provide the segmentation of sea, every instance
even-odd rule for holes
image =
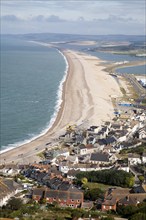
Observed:
[[[62,100],[62,87],[67,75],[68,64],[66,59],[60,51],[54,48],[50,48],[46,46],[40,45],[24,39],[1,37],[1,94],[0,98],[1,106],[1,133],[0,131],[1,138],[0,147],[2,152],[6,151],[29,142],[46,133],[53,123],[54,122],[60,107]],[[141,60],[144,58],[125,55],[112,55],[108,53],[86,51],[86,46],[75,48],[77,49],[100,58],[109,62],[122,61]],[[145,72],[145,67],[140,70],[141,66],[137,66],[139,73],[144,74]],[[131,70],[128,69],[129,73],[134,73]]]
[[[63,81],[65,81],[68,65],[66,60],[62,53],[56,49],[46,47],[22,40],[1,38],[1,98],[0,96],[1,106],[1,152],[2,152],[29,142],[45,133],[51,126],[55,119],[61,103]]]

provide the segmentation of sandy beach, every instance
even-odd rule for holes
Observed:
[[[30,163],[35,161],[39,161],[40,159],[37,155],[38,153],[47,147],[51,147],[51,144],[46,146],[47,142],[55,143],[55,139],[60,135],[65,133],[66,126],[69,124],[74,124],[79,125],[85,122],[87,126],[94,125],[100,125],[104,123],[104,121],[110,121],[114,116],[114,111],[112,102],[110,97],[121,97],[122,95],[120,88],[117,82],[113,77],[103,70],[105,68],[103,62],[97,58],[86,54],[75,51],[68,50],[64,50],[63,53],[67,59],[69,66],[68,75],[63,87],[63,92],[62,97],[63,101],[59,112],[57,117],[51,129],[44,135],[29,143],[6,152],[0,155],[0,163]]]

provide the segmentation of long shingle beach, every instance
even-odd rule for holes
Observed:
[[[46,143],[50,142],[54,142],[54,139],[59,137],[59,135],[64,133],[67,125],[70,124],[74,124],[78,125],[84,123],[82,122],[87,122],[88,125],[101,125],[105,121],[111,120],[114,116],[114,108],[110,97],[114,96],[121,97],[122,95],[120,88],[116,80],[110,75],[107,72],[103,71],[104,67],[104,63],[97,58],[86,54],[75,51],[68,50],[64,50],[63,53],[67,59],[69,65],[67,78],[64,84],[62,97],[63,101],[60,110],[56,119],[53,125],[49,131],[44,135],[29,143],[24,145],[8,151],[0,155],[1,163],[9,163],[13,161],[13,163],[28,163],[34,162],[40,158],[36,155],[46,147]]]

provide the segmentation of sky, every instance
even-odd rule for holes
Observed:
[[[145,23],[146,15],[146,1],[144,0],[77,0],[0,0],[1,9],[1,33],[4,34],[43,33],[56,33],[79,34],[99,35],[110,34],[116,34],[139,35],[145,35],[146,33]]]

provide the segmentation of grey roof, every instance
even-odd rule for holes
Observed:
[[[86,201],[82,203],[82,208],[87,209],[91,209],[93,206],[93,202],[92,201],[86,202]]]
[[[86,146],[83,144],[82,143],[79,147],[79,149],[86,149]]]
[[[103,162],[101,161],[105,162],[109,162],[109,155],[107,154],[102,153],[98,152],[96,153],[92,153],[90,159],[92,161],[96,161]]]
[[[46,172],[40,172],[39,174],[38,172],[37,180],[41,181],[47,174]]]
[[[129,196],[127,196],[119,200],[119,203],[125,205],[136,205],[137,203],[137,199]]]
[[[106,143],[105,139],[100,139],[96,142],[100,145],[106,145]]]
[[[69,170],[67,174],[69,176],[76,176],[76,174],[80,172],[80,170],[76,170],[72,169],[73,170]]]
[[[69,189],[70,185],[68,181],[63,181],[61,185],[59,186],[59,190],[65,190],[65,191]]]
[[[121,125],[119,124],[112,124],[112,128],[113,128],[117,129],[121,127]]]
[[[74,186],[73,185],[69,185],[71,186],[69,187],[68,192],[75,193],[80,193],[81,191]]]
[[[14,181],[11,179],[4,179],[3,182],[9,189],[10,191],[14,191],[15,189],[14,185]]]
[[[33,191],[33,195],[37,195],[42,196],[45,190],[44,188],[34,188]]]
[[[79,190],[74,192],[75,191],[71,192],[70,193],[70,189],[69,191],[58,190],[54,190],[48,189],[45,194],[45,197],[51,198],[62,199],[67,199],[65,200],[70,199],[75,200],[82,199],[83,197],[83,193],[80,191]]]
[[[144,185],[138,185],[140,186],[133,187],[132,192],[137,193],[146,193],[146,184],[142,184]]]
[[[108,137],[105,139],[106,143],[106,144],[110,144],[115,142],[116,140],[117,139],[113,136],[109,137]]]
[[[111,124],[111,122],[107,122],[109,121],[105,122],[106,127],[107,126]]]
[[[91,129],[95,129],[99,127],[97,126],[90,126]]]
[[[101,131],[104,132],[108,131],[107,130],[107,126],[103,127],[102,127]]]

